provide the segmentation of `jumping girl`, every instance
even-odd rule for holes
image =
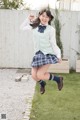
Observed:
[[[32,30],[33,32],[34,48],[34,56],[31,64],[32,68],[32,73],[31,71],[32,77],[33,79],[39,82],[40,86],[40,92],[42,95],[45,91],[46,80],[52,80],[56,82],[59,90],[61,90],[63,86],[63,77],[56,76],[48,72],[47,71],[51,64],[60,63],[61,61],[61,52],[58,46],[57,46],[55,34],[55,29],[51,26],[51,22],[53,19],[54,18],[52,14],[51,15],[51,11],[47,9],[44,9],[40,11],[37,18],[35,18],[34,14],[33,16],[31,15],[24,21],[20,27],[23,30]]]

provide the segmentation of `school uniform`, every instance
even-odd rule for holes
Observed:
[[[58,59],[62,58],[61,57],[61,52],[59,47],[57,46],[56,41],[55,34],[55,30],[52,26],[47,24],[48,25],[43,26],[40,22],[40,25],[34,29],[32,27],[30,24],[30,23],[29,19],[26,19],[22,24],[20,27],[21,30],[32,30],[33,37],[34,47],[34,55],[31,65],[33,67],[37,67],[48,64],[53,64],[58,63]]]

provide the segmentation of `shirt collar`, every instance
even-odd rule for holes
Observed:
[[[46,26],[47,27],[49,25],[47,24],[44,25],[40,23],[39,25]]]

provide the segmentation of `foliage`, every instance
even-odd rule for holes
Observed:
[[[59,13],[57,9],[55,11],[56,16],[55,14],[55,20],[54,21],[56,32],[56,36],[57,44],[61,50],[62,58],[63,56],[63,47],[60,37],[61,27],[60,23],[59,18],[58,19]]]
[[[18,9],[22,4],[23,6],[23,0],[0,0],[0,9]]]

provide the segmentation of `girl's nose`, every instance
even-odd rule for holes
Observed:
[[[46,18],[43,18],[44,21],[46,21]]]

